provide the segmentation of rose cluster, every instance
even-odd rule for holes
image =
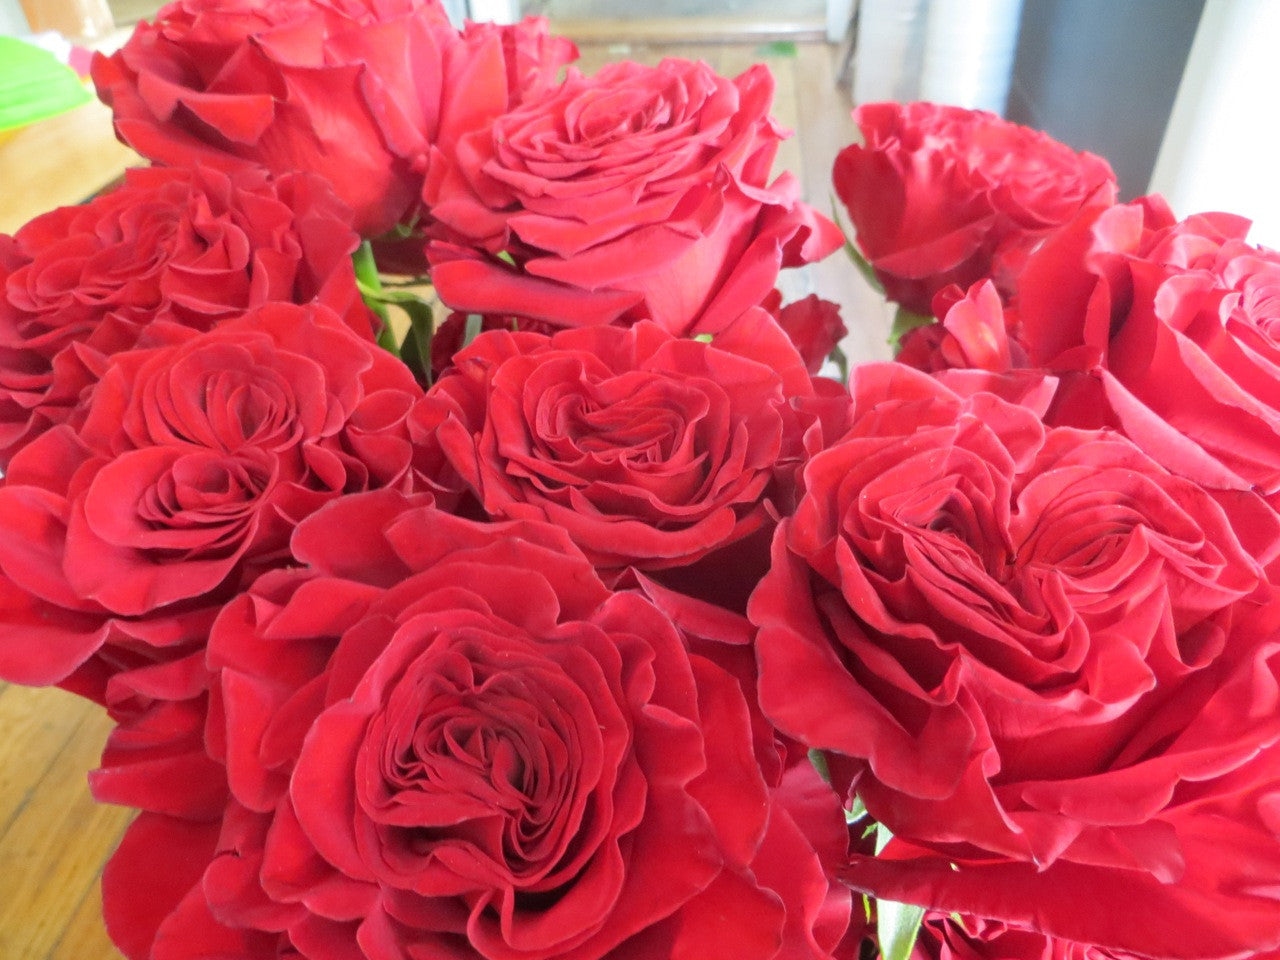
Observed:
[[[895,837],[875,857],[855,850],[841,877],[877,897],[930,907],[917,948],[930,956],[1271,957],[1280,943],[1277,699],[1280,679],[1274,576],[1277,545],[1275,283],[1280,257],[1245,240],[1248,221],[1221,213],[1178,219],[1159,196],[1117,205],[1093,158],[1052,143],[995,162],[985,146],[1038,143],[1042,136],[993,118],[926,104],[884,105],[859,111],[868,143],[844,153],[835,171],[863,248],[890,296],[908,305],[904,283],[931,294],[934,321],[905,334],[896,367],[855,371],[852,408],[804,468],[804,499],[778,529],[771,569],[752,597],[764,711],[785,732],[829,753],[835,780]],[[976,236],[995,223],[1023,225],[990,233],[975,271]],[[788,695],[801,675],[811,681],[804,699]],[[1036,218],[1011,217],[1012,197]],[[982,169],[982,196],[965,185]],[[969,216],[984,203],[996,219]]]
[[[0,243],[0,677],[15,683],[58,686],[102,704],[116,724],[90,782],[96,798],[140,811],[102,876],[106,929],[129,960],[328,958],[830,958],[857,950],[865,931],[850,888],[834,879],[850,848],[841,801],[796,743],[761,713],[746,596],[767,565],[770,533],[792,505],[818,393],[810,376],[839,338],[840,318],[818,298],[782,305],[777,272],[830,253],[842,238],[771,165],[784,132],[770,115],[774,81],[762,67],[729,80],[692,61],[612,65],[591,78],[565,68],[577,51],[540,21],[458,28],[429,0],[183,0],[167,7],[92,71],[121,138],[154,163],[86,204],[42,215]],[[436,329],[418,288],[427,283],[453,312]]]
[[[826,256],[843,238],[772,165],[782,137],[764,67],[725,79],[700,62],[611,63],[588,77],[544,22],[454,27],[431,0],[178,0],[93,70],[121,138],[156,163],[86,205],[45,214],[0,244],[0,678],[91,697],[116,723],[90,782],[96,798],[140,811],[102,875],[106,928],[128,960],[1035,960],[1227,960],[1280,955],[1280,502],[1277,254],[1246,243],[1244,221],[1214,213],[1178,221],[1157,197],[1119,206],[1106,162],[985,114],[926,104],[862,106],[864,140],[836,160],[835,183],[885,295],[928,321],[903,338],[898,362],[858,366],[847,384],[819,372],[845,328],[837,308],[815,296],[784,305],[778,271]],[[424,286],[448,309],[437,323]]]

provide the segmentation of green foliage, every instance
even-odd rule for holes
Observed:
[[[876,899],[876,916],[877,934],[882,960],[909,960],[916,941],[925,911],[925,907]],[[877,825],[876,854],[881,853],[893,835],[882,825]]]
[[[798,49],[794,41],[775,41],[763,44],[756,48],[755,55],[759,57],[794,58],[798,57]]]
[[[935,317],[917,314],[904,308],[899,307],[895,314],[888,341],[896,354],[900,347],[900,341],[907,333],[916,328],[934,323]]]
[[[61,113],[94,99],[73,70],[48,51],[13,37],[0,36],[0,131],[17,128]]]
[[[413,290],[384,286],[376,264],[370,243],[366,239],[352,256],[358,289],[365,303],[380,321],[377,339],[379,346],[401,359],[424,385],[430,385],[431,377],[430,353],[434,327],[433,312],[429,303]],[[405,313],[409,323],[403,342],[398,342],[390,320],[391,305]]]

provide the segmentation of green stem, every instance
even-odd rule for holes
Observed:
[[[389,312],[385,302],[381,296],[383,289],[370,241],[364,240],[352,255],[353,265],[358,287],[366,304],[381,322],[377,335],[377,341],[380,346],[398,357],[400,352],[389,319]]]

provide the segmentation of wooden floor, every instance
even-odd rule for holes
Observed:
[[[98,875],[129,819],[129,811],[95,805],[88,796],[84,776],[95,764],[110,725],[99,709],[57,690],[36,690],[0,685],[0,960],[118,960],[100,922]],[[829,170],[836,151],[854,138],[847,100],[834,86],[834,49],[821,44],[801,44],[793,57],[753,45],[613,45],[584,48],[582,66],[589,73],[605,62],[624,59],[653,62],[665,55],[705,59],[722,74],[732,75],[763,58],[778,78],[776,116],[798,133],[780,152],[779,169],[790,169],[800,177],[809,200],[824,211],[830,208]],[[13,159],[15,145],[35,145],[33,155],[63,158],[41,177],[28,170],[22,186],[0,175],[0,230],[13,231],[27,218],[55,204],[73,202],[115,176],[128,155],[106,144],[106,112],[94,106],[49,128],[30,128],[0,147],[0,174]],[[814,291],[842,304],[851,333],[844,346],[852,361],[886,358],[887,310],[840,254],[786,281],[788,300]],[[97,183],[77,157],[98,156],[101,179]],[[78,137],[68,122],[85,125]]]

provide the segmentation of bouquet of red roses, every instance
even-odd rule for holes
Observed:
[[[764,67],[727,80],[698,62],[616,63],[586,77],[543,21],[453,28],[433,0],[178,0],[93,70],[121,138],[155,163],[89,203],[40,216],[0,245],[0,678],[63,688],[103,704],[116,724],[91,783],[96,799],[140,811],[102,877],[107,930],[129,960],[896,960],[1078,958],[1209,960],[1280,955],[1280,469],[1280,255],[1246,244],[1244,220],[1213,214],[1178,222],[1157,197],[1119,206],[1106,162],[985,114],[923,104],[860,107],[864,141],[836,159],[835,185],[858,235],[854,255],[902,308],[899,362],[856,367],[847,385],[817,373],[845,330],[834,306],[813,297],[783,306],[778,272],[831,254],[844,238],[772,165],[781,138]]]

